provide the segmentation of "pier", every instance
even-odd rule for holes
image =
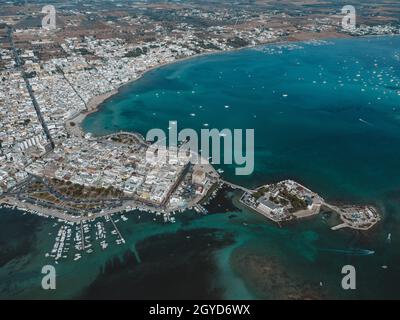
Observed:
[[[120,240],[123,242],[121,243],[125,243],[125,241],[115,223],[113,220],[111,215],[108,215],[109,218],[111,222],[112,223],[115,230],[120,238]]]
[[[225,180],[221,179],[220,181],[221,183],[226,185],[236,190],[240,190],[251,194],[252,193],[253,193],[257,190],[252,190],[236,184],[229,182]]]
[[[81,250],[84,251],[85,249],[85,241],[83,227],[83,223],[81,220],[80,224],[81,236]]]

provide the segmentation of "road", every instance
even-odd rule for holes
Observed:
[[[55,145],[48,128],[46,123],[40,110],[39,104],[38,103],[34,95],[33,90],[29,82],[29,80],[26,73],[25,72],[22,67],[22,62],[20,58],[19,54],[14,42],[13,37],[13,30],[12,28],[8,28],[8,33],[9,41],[12,47],[13,53],[17,68],[21,71],[24,80],[28,91],[32,102],[36,112],[38,118],[46,135],[47,138],[50,143],[51,147],[51,149],[54,149]]]

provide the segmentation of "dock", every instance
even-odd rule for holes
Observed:
[[[85,249],[85,240],[83,228],[83,223],[81,220],[80,224],[81,236],[81,251],[84,251]]]
[[[336,226],[334,226],[330,229],[334,231],[341,229],[350,227],[346,224],[348,223],[343,223]]]
[[[125,243],[125,241],[116,225],[111,216],[112,215],[108,215],[108,216],[110,219],[111,223],[112,223],[115,230],[120,238],[120,240],[123,242],[121,243]]]

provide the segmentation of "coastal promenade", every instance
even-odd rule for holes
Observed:
[[[97,139],[104,140],[111,139],[109,138],[114,138],[122,136],[128,136],[133,138],[138,141],[137,142],[146,147],[150,146],[149,145],[145,140],[145,138],[140,134],[136,132],[132,132],[121,131],[114,133],[98,137]]]

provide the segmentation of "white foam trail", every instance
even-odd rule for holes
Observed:
[[[369,122],[364,120],[365,119],[359,118],[359,121],[368,125],[372,126],[372,123]]]

